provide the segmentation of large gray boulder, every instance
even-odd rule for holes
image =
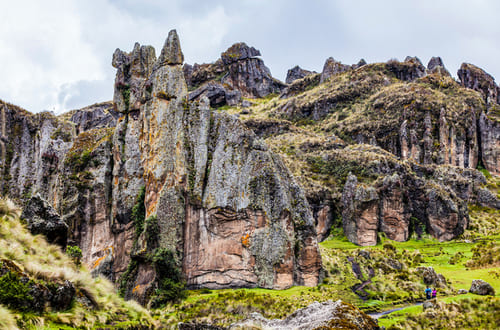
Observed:
[[[490,295],[494,296],[495,295],[495,291],[493,287],[487,282],[486,281],[479,279],[475,279],[477,280],[473,280],[469,292],[472,293],[480,295]]]

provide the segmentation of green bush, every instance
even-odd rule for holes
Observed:
[[[182,300],[186,295],[184,290],[185,284],[183,280],[181,271],[177,264],[177,261],[173,252],[164,248],[160,248],[155,250],[152,260],[156,273],[159,277],[158,288],[155,292],[155,296],[151,299],[151,306],[155,309],[164,305],[169,302]]]
[[[67,246],[66,250],[66,254],[70,256],[73,260],[76,265],[79,266],[81,263],[82,254],[82,250],[77,246]]]
[[[18,275],[10,271],[3,275],[0,279],[0,304],[4,305],[11,308],[21,311],[25,311],[29,310],[30,302],[34,299],[29,294],[31,280],[27,283],[23,283]]]

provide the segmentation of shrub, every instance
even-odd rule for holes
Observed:
[[[33,299],[29,294],[30,289],[29,285],[31,281],[27,283],[23,283],[18,275],[10,271],[9,271],[0,278],[0,303],[14,309],[21,311],[25,311],[29,309],[30,303]]]
[[[82,252],[82,250],[77,246],[68,246],[66,249],[66,253],[72,258],[74,263],[78,266],[81,264]]]

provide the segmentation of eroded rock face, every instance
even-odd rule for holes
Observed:
[[[398,161],[388,153],[383,153],[380,149],[366,146],[347,147],[341,151],[335,151],[323,159],[336,164],[339,168],[352,166],[353,162],[357,164],[363,164],[363,171],[357,173],[364,182],[360,183],[357,176],[351,173],[347,177],[342,194],[342,217],[344,232],[350,241],[359,245],[375,245],[377,241],[377,232],[384,232],[388,238],[398,241],[406,241],[409,237],[411,227],[421,236],[421,228],[425,226],[429,233],[441,241],[449,240],[462,234],[468,223],[467,202],[477,200],[484,177],[476,170],[453,171],[454,168],[439,167],[429,168]],[[473,179],[472,172],[477,173],[477,178]],[[356,153],[361,148],[363,153]],[[448,171],[454,175],[447,176]],[[356,167],[351,168],[357,171]]]
[[[487,104],[492,104],[499,103],[499,89],[495,82],[493,77],[480,68],[474,65],[467,63],[463,63],[457,73],[460,80],[461,85],[468,88],[475,90],[479,92],[483,95],[484,99]]]
[[[482,113],[479,118],[479,129],[481,141],[482,161],[484,167],[491,173],[496,175],[500,175],[500,121],[496,120],[487,116],[486,114]]]
[[[411,57],[409,56],[405,58],[404,62],[400,62],[392,60],[387,63],[387,68],[396,75],[397,78],[404,81],[413,81],[424,76],[426,71],[425,72],[425,68],[421,62],[417,57]]]
[[[99,128],[115,127],[120,114],[114,110],[113,102],[103,102],[86,107],[78,110],[74,110],[71,116],[70,121],[76,124],[75,128],[77,135],[82,132],[86,131],[90,129]]]
[[[268,320],[258,313],[251,314],[250,318],[244,321],[232,325],[228,328],[232,330],[243,329],[302,329],[307,330],[328,328],[329,329],[343,328],[362,329],[379,329],[376,322],[370,317],[352,305],[339,300],[337,301],[315,302],[307,307],[298,310],[283,320]]]
[[[321,83],[325,82],[326,80],[335,75],[352,69],[350,65],[346,65],[341,63],[341,62],[334,60],[333,57],[329,57],[325,62],[323,69],[321,73],[320,82]]]
[[[157,277],[154,270],[142,256],[144,251],[154,252],[157,247],[174,251],[189,287],[223,288],[228,287],[250,287],[285,288],[295,284],[314,285],[318,283],[321,263],[312,217],[305,198],[279,158],[268,151],[266,146],[238,120],[230,116],[214,113],[208,108],[209,100],[202,96],[200,102],[187,103],[187,89],[181,65],[164,65],[156,63],[150,79],[150,97],[139,111],[143,128],[139,141],[141,164],[144,174],[146,218],[153,218],[159,229],[157,240],[149,239],[147,227],[140,235],[132,255],[139,263],[132,286],[137,289],[131,295],[142,301],[154,290]],[[248,59],[242,54],[232,64]],[[165,49],[181,49],[167,44]]]
[[[190,100],[200,100],[202,96],[208,96],[211,106],[221,106],[227,104],[232,106],[241,102],[241,97],[254,98],[261,98],[273,93],[279,93],[285,89],[287,85],[272,77],[270,71],[259,57],[260,51],[243,43],[236,43],[220,55],[222,58],[211,64],[195,64],[194,66],[184,65],[183,72],[189,88],[196,88],[190,95]]]
[[[65,249],[68,232],[68,227],[53,207],[39,195],[36,195],[29,199],[23,210],[21,218],[27,221],[28,228],[33,235],[42,234],[47,238],[48,242],[60,245]]]
[[[301,79],[307,76],[315,73],[315,72],[303,69],[298,66],[295,66],[287,71],[287,74],[285,82],[288,84],[290,84],[296,80]]]
[[[343,210],[343,225],[344,233],[350,241],[361,246],[376,245],[377,241],[378,223],[378,203],[379,197],[375,189],[372,187],[365,188],[364,186],[358,184],[357,178],[353,175],[349,175],[346,182],[342,196]]]

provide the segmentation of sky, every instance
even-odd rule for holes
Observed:
[[[32,0],[0,0],[0,99],[20,106],[32,112],[47,110],[59,113],[112,99],[115,70],[111,65],[112,54],[116,48],[131,52],[135,42],[154,46],[158,56],[170,29],[177,29],[186,63],[213,63],[222,52],[234,43],[243,41],[261,51],[263,60],[276,78],[284,80],[288,69],[298,64],[303,68],[320,72],[326,59],[332,57],[346,64],[357,63],[361,57],[369,63],[386,61],[395,58],[403,61],[406,56],[418,56],[425,66],[432,56],[441,56],[447,69],[455,76],[462,62],[473,63],[500,80],[500,0],[307,0]]]

